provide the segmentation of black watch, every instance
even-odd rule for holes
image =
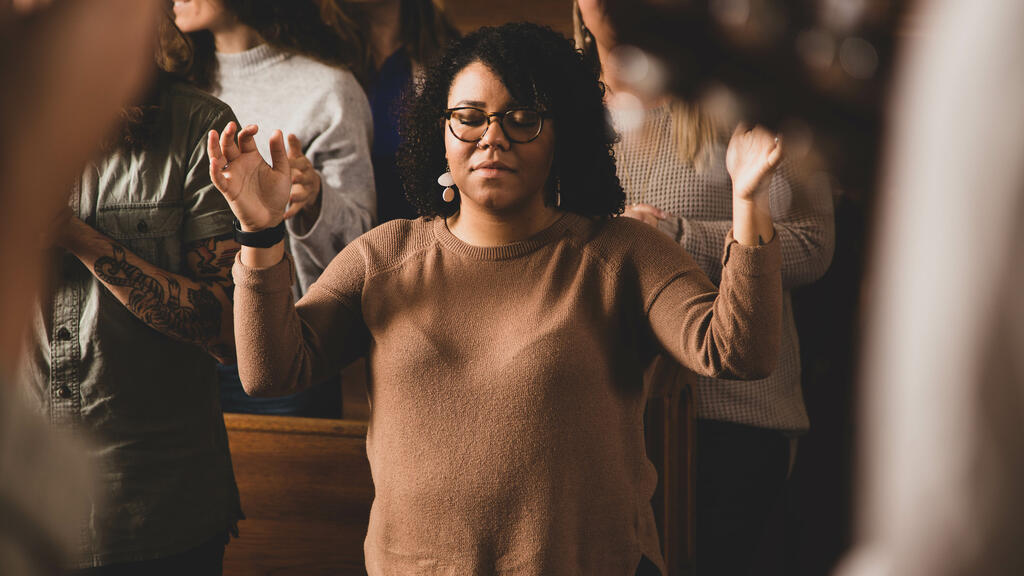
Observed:
[[[273,246],[280,242],[284,239],[286,231],[285,224],[283,220],[276,226],[253,232],[249,232],[243,231],[237,218],[233,222],[235,239],[240,245],[244,246],[260,248],[268,248]]]

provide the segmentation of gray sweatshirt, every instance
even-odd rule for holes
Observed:
[[[313,225],[303,229],[295,218],[286,222],[289,235],[285,245],[295,261],[297,281],[297,297],[303,295],[341,249],[373,226],[376,216],[376,199],[370,153],[372,141],[372,118],[367,96],[350,71],[332,67],[307,57],[286,53],[265,44],[244,52],[230,54],[218,53],[219,75],[214,94],[232,108],[242,125],[255,124],[261,128],[255,139],[260,152],[269,163],[269,137],[275,129],[295,134],[302,143],[304,152],[321,176],[322,194],[320,216]]]

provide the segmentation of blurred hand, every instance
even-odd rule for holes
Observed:
[[[259,127],[250,124],[239,132],[236,124],[231,121],[219,137],[217,131],[211,131],[208,138],[208,148],[211,180],[224,196],[244,231],[256,231],[276,226],[283,220],[290,193],[291,181],[290,163],[285,150],[284,139],[280,130],[276,130],[269,139],[270,150],[273,166],[268,165],[259,153],[253,138]]]
[[[292,183],[290,193],[289,206],[284,218],[290,218],[294,216],[305,208],[315,206],[321,191],[321,179],[319,174],[313,166],[311,161],[303,154],[301,142],[294,134],[289,134],[288,139],[288,158],[290,163]]]
[[[633,218],[639,220],[657,228],[661,220],[667,219],[667,214],[652,205],[642,203],[640,204],[628,205],[624,211],[623,216]]]
[[[734,198],[749,201],[767,193],[767,186],[771,174],[782,159],[782,146],[775,134],[760,126],[749,128],[741,123],[735,130],[728,145],[726,160],[726,166],[732,181]]]

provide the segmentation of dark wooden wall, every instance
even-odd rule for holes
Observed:
[[[550,26],[568,36],[572,34],[572,4],[570,0],[490,0],[483,2],[476,0],[443,0],[443,4],[446,12],[453,23],[464,33],[485,25],[494,25],[514,21],[529,21]]]

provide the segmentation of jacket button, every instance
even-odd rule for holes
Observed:
[[[137,224],[137,228],[138,232],[143,233],[145,233],[149,230],[148,225],[145,220],[140,220]]]
[[[63,327],[58,330],[57,335],[58,340],[67,341],[71,339],[71,332],[65,327]]]
[[[71,397],[71,389],[66,386],[61,386],[57,391],[59,396],[66,399]]]

